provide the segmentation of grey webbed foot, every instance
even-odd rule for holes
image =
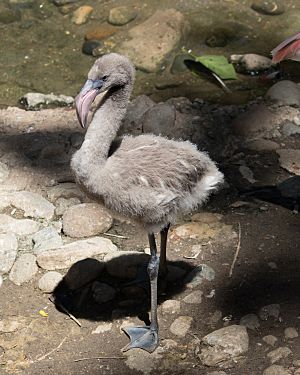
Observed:
[[[146,327],[131,327],[123,328],[123,331],[128,335],[131,340],[129,344],[125,346],[122,350],[124,352],[130,349],[134,348],[138,348],[142,349],[151,353],[156,349],[159,344],[158,331],[154,330],[149,327],[145,326]]]

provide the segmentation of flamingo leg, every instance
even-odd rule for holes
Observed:
[[[167,264],[166,253],[167,243],[168,231],[170,227],[170,225],[169,223],[166,227],[161,230],[160,235],[161,239],[160,252],[160,261],[159,272],[160,276],[165,277],[168,271],[167,268]]]
[[[159,343],[158,332],[157,305],[157,282],[159,266],[159,258],[157,255],[157,250],[156,245],[155,238],[154,234],[149,234],[148,236],[151,254],[151,257],[147,268],[151,286],[151,322],[150,326],[140,327],[131,327],[123,328],[124,332],[128,335],[131,340],[129,344],[125,346],[122,350],[126,351],[133,348],[139,348],[147,351],[151,353],[156,349]]]

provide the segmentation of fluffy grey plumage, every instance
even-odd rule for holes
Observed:
[[[135,137],[125,136],[116,151],[108,158],[110,147],[125,115],[134,79],[134,68],[130,61],[123,56],[116,54],[109,54],[98,59],[88,74],[88,79],[95,80],[105,78],[101,92],[107,91],[89,126],[81,149],[75,153],[72,159],[71,166],[79,185],[97,200],[101,200],[107,207],[142,223],[146,230],[150,233],[161,229],[174,220],[178,212],[189,212],[204,202],[212,191],[223,181],[223,176],[216,166],[206,154],[197,150],[196,146],[186,141],[176,141],[152,135],[143,135]]]

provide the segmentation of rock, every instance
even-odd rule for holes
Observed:
[[[100,304],[103,303],[113,300],[116,294],[116,290],[114,288],[107,284],[99,282],[100,281],[95,281],[92,285],[92,287],[93,297],[96,302]]]
[[[73,206],[78,205],[81,203],[80,199],[73,197],[75,198],[64,199],[66,198],[58,198],[56,202],[55,203],[56,206],[55,213],[58,216],[62,216],[69,207]]]
[[[88,19],[94,8],[88,5],[83,5],[74,11],[73,14],[72,19],[71,19],[73,23],[77,25],[81,25],[87,22]]]
[[[254,0],[251,6],[251,8],[260,13],[268,15],[279,15],[283,13],[284,13],[285,9],[284,2],[281,0]]]
[[[287,340],[297,338],[299,335],[297,329],[293,327],[289,327],[284,330],[284,338]]]
[[[27,253],[21,255],[14,264],[9,274],[9,278],[13,283],[17,285],[21,285],[27,282],[29,282],[38,271],[38,268],[36,262],[36,257],[32,254]]]
[[[211,281],[214,280],[215,276],[215,271],[210,267],[204,264],[201,264],[189,273],[186,277],[184,281],[184,282],[188,288],[193,288],[200,285],[205,280]]]
[[[275,115],[271,112],[269,108],[263,104],[259,104],[251,108],[235,118],[232,123],[233,130],[236,135],[241,136],[246,136],[248,137],[254,135],[252,134],[257,134],[272,130],[277,126],[277,122],[275,120]]]
[[[8,193],[0,192],[0,209],[2,209],[9,206],[13,206],[24,211],[24,216],[28,217],[32,217],[36,219],[47,219],[49,220],[53,217],[55,206],[48,201],[39,194],[27,191],[15,191],[17,192]]]
[[[92,334],[102,334],[111,330],[112,328],[112,323],[102,323],[98,325],[95,330],[92,331]]]
[[[57,232],[57,231],[53,226],[49,226],[49,227],[44,228],[35,234],[32,239],[34,243],[34,246],[33,251],[35,255],[38,255],[43,252],[47,250],[54,249],[56,249],[64,245],[61,237]]]
[[[178,345],[179,344],[175,341],[171,339],[162,339],[161,342],[161,344],[164,349],[165,350],[169,350],[177,347]]]
[[[71,266],[64,278],[67,285],[69,289],[74,290],[78,289],[96,279],[100,276],[103,271],[105,267],[103,263],[91,258],[87,258],[77,262]]]
[[[58,6],[62,6],[67,4],[74,3],[78,2],[80,0],[53,0],[53,3]]]
[[[249,345],[249,339],[246,328],[244,326],[236,325],[232,325],[227,327],[222,328],[207,335],[202,339],[202,341],[206,347],[204,347],[199,355],[199,357],[203,364],[207,366],[222,366],[222,363],[226,362],[232,359],[235,359],[241,355],[246,353],[248,349]]]
[[[266,94],[266,98],[274,102],[279,106],[289,106],[300,107],[300,88],[296,83],[287,80],[283,80],[276,83],[268,90]]]
[[[212,371],[214,372],[210,372],[206,375],[228,375],[223,371]]]
[[[116,33],[118,30],[117,28],[111,25],[105,23],[94,27],[86,32],[85,37],[86,40],[103,40]]]
[[[3,277],[1,275],[0,273],[0,289],[3,284]]]
[[[21,20],[21,12],[16,9],[12,9],[8,7],[4,4],[0,4],[0,24],[9,24]]]
[[[300,175],[300,150],[298,149],[278,149],[276,151],[279,156],[279,163],[281,167],[297,175]]]
[[[173,61],[172,65],[170,69],[171,73],[174,74],[181,73],[187,70],[187,67],[185,63],[184,64],[184,60],[194,60],[193,56],[189,54],[185,53],[180,54],[176,55]]]
[[[268,336],[264,336],[262,339],[265,343],[271,346],[274,346],[278,340],[275,336],[271,335],[266,335]]]
[[[240,165],[238,169],[244,179],[245,179],[252,184],[253,184],[258,181],[254,178],[254,176],[253,171],[248,167],[244,165]]]
[[[129,103],[124,121],[123,122],[123,126],[124,132],[135,134],[142,134],[142,118],[145,113],[156,104],[146,95],[141,95],[136,97],[133,101]]]
[[[38,283],[38,285],[39,289],[46,293],[52,293],[58,285],[63,279],[63,275],[55,271],[52,271],[48,272],[41,277]]]
[[[10,333],[15,332],[19,329],[23,327],[24,327],[25,319],[21,317],[8,317],[8,318],[0,320],[0,333]]]
[[[120,26],[124,25],[135,19],[137,15],[137,11],[132,7],[124,6],[120,6],[110,9],[109,13],[108,22],[113,25]]]
[[[185,337],[187,333],[190,328],[193,321],[193,318],[188,316],[179,316],[179,317],[175,319],[173,323],[171,324],[170,329],[171,333],[177,336],[181,337]]]
[[[279,318],[280,310],[280,305],[278,304],[272,304],[264,306],[260,309],[258,316],[259,315],[260,320],[267,320],[271,317],[277,320]]]
[[[4,182],[8,177],[10,173],[9,167],[4,163],[0,162],[0,182]]]
[[[3,233],[13,233],[20,236],[28,235],[37,232],[39,229],[39,224],[35,221],[28,219],[15,219],[8,215],[4,214],[0,214],[0,232]]]
[[[179,45],[181,39],[188,29],[187,24],[184,18],[183,14],[174,9],[168,9],[164,10],[157,10],[152,16],[142,23],[130,29],[128,33],[131,39],[123,42],[119,48],[119,52],[125,54],[131,59],[138,69],[148,72],[153,72],[157,71],[168,54]]]
[[[292,353],[292,351],[287,347],[278,347],[267,354],[267,356],[270,360],[272,364],[273,364],[281,360],[282,359],[287,357],[291,355]]]
[[[256,314],[250,314],[243,316],[240,321],[240,325],[242,325],[249,329],[254,330],[254,331],[259,329],[260,325],[258,318]]]
[[[63,231],[67,236],[80,238],[81,237],[87,237],[96,235],[105,232],[111,228],[113,222],[113,218],[105,208],[105,207],[99,204],[95,203],[86,203],[74,206],[67,209],[63,216]]]
[[[175,110],[174,106],[166,103],[160,103],[155,105],[147,111],[143,117],[142,124],[143,122],[143,133],[149,133],[158,135],[169,136],[173,133],[173,130],[175,122]]]
[[[183,301],[186,303],[191,304],[201,304],[202,300],[202,298],[203,292],[199,290],[196,290],[184,297]]]
[[[290,122],[286,123],[282,126],[281,133],[286,136],[288,136],[288,137],[293,135],[300,134],[300,126],[294,124]]]
[[[70,96],[60,95],[49,94],[35,93],[30,93],[32,92],[25,94],[20,100],[27,110],[35,110],[43,108],[49,106],[53,105],[58,106],[70,106],[74,103],[74,98]]]
[[[167,314],[170,313],[172,314],[180,312],[180,301],[174,300],[166,300],[161,304],[162,312]]]
[[[114,277],[123,278],[128,279],[126,278],[132,279],[136,277],[138,266],[146,266],[149,261],[149,255],[140,252],[130,251],[120,251],[116,252],[112,252],[108,254],[104,257],[104,261],[106,264],[106,269],[109,274]]]
[[[96,40],[88,40],[84,42],[82,46],[82,52],[85,54],[94,56],[93,55],[93,50],[101,46],[102,46],[101,42]]]
[[[0,273],[5,273],[9,272],[14,263],[15,260],[17,255],[18,243],[16,236],[12,233],[8,233],[6,234],[0,234]]]
[[[156,369],[159,368],[159,364],[162,358],[162,353],[163,349],[159,346],[153,353],[149,353],[143,350],[139,349],[132,349],[124,353],[127,358],[125,361],[126,366],[130,369],[132,373],[138,372],[143,374],[148,375]]]
[[[273,141],[265,139],[255,139],[257,140],[247,141],[249,142],[245,143],[245,147],[250,150],[257,151],[272,151],[277,150],[280,146],[279,144]]]
[[[221,30],[217,30],[215,31],[214,31],[209,35],[206,37],[205,42],[209,47],[214,47],[212,48],[219,47],[223,47],[227,45],[228,38],[226,34],[226,33]]]
[[[282,366],[277,365],[273,365],[264,370],[263,375],[291,375],[292,373],[288,370],[286,369]]]
[[[232,55],[230,58],[231,63],[239,64],[238,65],[239,71],[247,73],[248,72],[259,71],[266,70],[271,67],[272,63],[271,59],[267,57],[255,54],[247,54],[243,55]]]
[[[77,198],[81,200],[85,197],[84,193],[79,190],[78,186],[74,183],[62,183],[55,186],[48,188],[47,195],[51,202],[56,202],[57,199],[62,198],[68,199],[71,198]]]
[[[94,237],[89,239],[76,241],[71,243],[66,244],[59,248],[54,250],[49,250],[42,253],[37,256],[37,261],[39,266],[44,269],[49,270],[64,269],[69,267],[80,260],[102,254],[106,254],[112,252],[117,252],[117,247],[108,239],[100,237]]]

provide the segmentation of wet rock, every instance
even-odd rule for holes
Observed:
[[[47,194],[50,201],[54,202],[59,198],[63,198],[67,199],[75,197],[81,200],[82,199],[84,198],[84,194],[83,194],[75,183],[62,183],[49,188],[48,189]]]
[[[113,300],[116,294],[116,290],[114,288],[107,284],[96,281],[95,281],[92,286],[93,297],[96,302],[100,304],[103,303]]]
[[[10,333],[15,332],[21,328],[24,327],[25,319],[21,317],[8,317],[8,318],[0,320],[0,332],[3,333]]]
[[[284,13],[285,9],[284,2],[281,0],[254,0],[251,6],[251,8],[260,13],[268,15],[279,15],[283,13]]]
[[[55,207],[48,201],[39,194],[27,191],[19,191],[11,193],[0,193],[0,210],[8,206],[13,206],[20,209],[24,211],[24,216],[36,218],[46,219],[50,220],[53,216]]]
[[[48,272],[41,277],[38,283],[38,286],[40,290],[46,293],[52,293],[60,282],[63,280],[63,275],[55,271],[52,271]]]
[[[81,25],[87,22],[91,13],[92,13],[93,9],[93,7],[87,5],[83,5],[74,11],[72,18],[72,22],[77,25]]]
[[[296,149],[278,149],[276,151],[279,156],[279,163],[281,167],[297,175],[300,175],[300,150]]]
[[[193,288],[198,286],[202,284],[204,280],[212,281],[215,277],[215,271],[210,267],[204,264],[201,264],[189,273],[186,277],[184,281],[184,282],[188,288]]]
[[[173,323],[171,324],[170,329],[171,333],[177,336],[181,337],[185,337],[191,326],[193,321],[193,318],[189,316],[179,316],[179,317],[175,319]]]
[[[273,365],[264,370],[263,375],[291,375],[292,373],[287,369],[286,369],[282,366],[277,365]]]
[[[74,3],[78,2],[80,0],[53,0],[53,3],[58,6],[62,6],[67,4]]]
[[[146,112],[143,118],[143,133],[149,133],[158,135],[169,136],[173,133],[173,130],[175,122],[175,110],[174,106],[166,103],[160,103],[155,105]]]
[[[18,10],[9,8],[4,4],[0,4],[0,24],[9,24],[21,20],[21,14]]]
[[[129,37],[132,39],[124,41],[120,46],[119,52],[125,54],[131,59],[138,69],[148,72],[154,72],[158,70],[166,56],[179,44],[182,37],[185,33],[187,29],[187,24],[182,13],[179,12],[174,9],[167,9],[165,10],[157,10],[152,16],[142,23],[129,30]]]
[[[263,104],[259,104],[259,105],[251,107],[250,109],[235,118],[232,123],[232,126],[235,134],[241,136],[249,136],[255,134],[263,133],[265,131],[269,131],[273,129],[277,126],[275,119],[275,115],[270,111],[268,107]]]
[[[207,366],[222,366],[222,363],[226,362],[232,359],[235,359],[241,355],[246,353],[248,349],[249,345],[249,339],[246,328],[244,326],[234,325],[230,325],[232,326],[225,327],[211,333],[205,336],[202,341],[206,347],[204,347],[199,355],[199,357],[203,364]]]
[[[172,314],[180,312],[180,301],[174,300],[167,300],[163,302],[161,306],[163,313],[170,313]]]
[[[271,346],[273,346],[277,343],[278,339],[275,336],[271,335],[266,335],[268,336],[264,336],[262,339],[265,343]]]
[[[244,72],[260,71],[265,70],[271,67],[272,63],[271,59],[267,57],[255,54],[247,54],[243,55],[232,55],[229,60],[233,63],[238,64],[239,71]]]
[[[14,263],[15,260],[17,255],[18,243],[16,236],[12,233],[9,233],[5,234],[0,234],[0,271],[1,273],[5,273],[9,272]]]
[[[112,328],[112,323],[102,323],[98,325],[95,330],[92,331],[92,334],[102,334],[106,332],[109,332]]]
[[[103,24],[96,26],[86,32],[85,37],[86,40],[103,40],[116,33],[118,30],[117,28],[111,25],[104,23]]]
[[[61,237],[57,232],[57,231],[53,226],[49,226],[49,227],[44,228],[35,234],[32,239],[34,243],[34,246],[33,251],[35,255],[37,255],[47,250],[54,249],[56,249],[64,245]]]
[[[37,256],[37,261],[39,266],[44,269],[49,270],[63,269],[68,268],[80,260],[102,254],[103,255],[108,253],[117,251],[117,247],[108,239],[100,237],[94,237],[89,239],[76,241],[65,245],[57,249],[53,250],[49,250],[42,253]]]
[[[289,327],[284,330],[284,338],[287,340],[297,338],[299,335],[297,329],[293,327]]]
[[[242,325],[249,329],[253,330],[257,330],[260,326],[260,324],[258,318],[256,314],[248,314],[244,316],[243,316],[240,321],[240,325]]]
[[[170,70],[172,74],[182,73],[183,72],[187,70],[187,67],[185,63],[184,64],[184,60],[193,60],[193,57],[189,54],[185,53],[187,54],[182,53],[184,54],[180,54],[176,55],[174,59]]]
[[[286,123],[282,126],[281,133],[286,136],[288,136],[288,137],[296,134],[300,134],[300,128],[299,126],[294,124],[290,122],[289,122],[287,123]]]
[[[189,294],[185,297],[184,297],[183,301],[186,303],[191,304],[201,304],[202,300],[203,291],[197,290]]]
[[[225,33],[220,30],[220,31],[217,30],[215,31],[206,37],[205,42],[209,47],[223,47],[227,45],[228,38],[227,37]]]
[[[74,103],[74,98],[70,96],[60,95],[49,94],[35,93],[27,93],[20,99],[21,103],[25,106],[26,109],[33,110],[37,110],[42,108],[45,107],[53,105],[58,106],[70,106]]]
[[[272,151],[276,150],[281,147],[280,146],[279,144],[273,141],[266,139],[255,139],[257,140],[250,141],[245,144],[245,147],[250,150],[257,151]]]
[[[136,276],[138,267],[147,265],[149,261],[149,255],[140,252],[132,251],[120,251],[114,252],[108,254],[104,257],[104,261],[106,265],[106,269],[108,273],[112,276],[122,278],[133,278]]]
[[[75,290],[87,284],[96,279],[100,276],[103,271],[105,267],[103,263],[91,258],[87,258],[80,261],[72,265],[65,276],[64,280],[69,289]]]
[[[32,254],[27,253],[21,255],[14,264],[9,274],[9,278],[13,283],[17,285],[21,285],[25,283],[30,281],[38,271],[38,268],[36,262],[36,257]]]
[[[78,205],[82,202],[79,200],[81,199],[73,197],[75,198],[64,199],[66,198],[58,198],[56,202],[55,203],[56,206],[55,213],[57,216],[61,216],[66,212],[68,208],[73,206]]]
[[[93,50],[101,46],[102,46],[101,42],[96,40],[88,40],[84,42],[82,46],[82,52],[85,54],[89,55],[93,55]]]
[[[273,364],[281,360],[282,359],[287,357],[291,355],[292,353],[292,351],[287,347],[279,347],[275,349],[267,354],[267,356],[270,360],[272,364]]]
[[[13,233],[20,236],[27,235],[37,232],[39,229],[39,225],[36,221],[28,219],[15,219],[8,215],[4,214],[0,214],[0,232],[3,233]]]
[[[109,13],[108,22],[113,25],[120,26],[124,25],[135,19],[137,15],[137,11],[132,7],[126,6],[121,6],[110,9]]]
[[[271,304],[269,305],[263,306],[260,310],[258,315],[261,320],[268,320],[269,318],[273,318],[277,320],[279,318],[280,310],[280,305],[278,304]]]
[[[63,216],[63,231],[67,236],[80,238],[81,237],[87,237],[96,235],[105,232],[111,228],[113,222],[113,218],[106,209],[102,205],[95,203],[85,203],[79,205],[73,206],[67,209]]]
[[[285,105],[289,106],[300,107],[300,86],[295,83],[291,81],[286,80],[282,80],[274,84],[267,92],[265,96],[266,98],[275,103],[279,106],[285,106]]]

